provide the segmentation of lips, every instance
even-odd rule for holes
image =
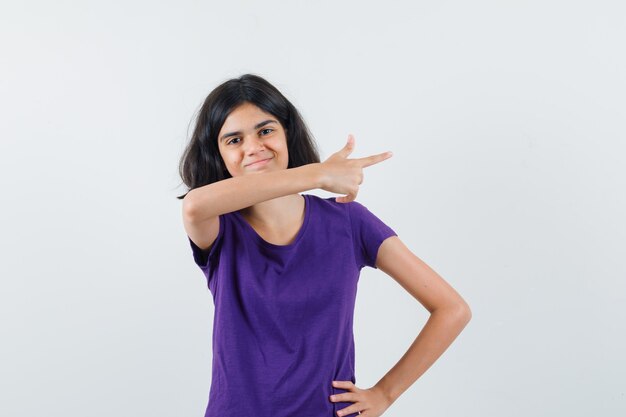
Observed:
[[[273,157],[268,157],[270,158],[266,158],[255,161],[245,166],[251,166],[258,163],[271,159]]]

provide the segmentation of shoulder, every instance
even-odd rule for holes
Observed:
[[[318,208],[322,210],[340,212],[357,215],[367,210],[366,206],[356,200],[350,202],[344,203],[337,202],[335,198],[339,196],[327,197],[321,197],[311,194],[305,194],[310,202]]]
[[[344,203],[337,202],[335,199],[340,196],[324,197],[320,197],[313,194],[304,194],[309,198],[307,199],[316,205],[324,208],[333,209],[338,209],[342,210],[347,211],[351,208],[356,206],[360,207],[364,207],[362,204],[355,200],[350,202]]]
[[[311,194],[307,194],[312,206],[315,206],[315,211],[319,213],[321,218],[327,221],[333,218],[340,219],[341,221],[351,223],[354,227],[364,221],[367,221],[372,215],[365,205],[355,200],[346,203],[342,203],[335,201],[335,197],[319,197]]]
[[[355,201],[347,203],[340,203],[335,201],[335,197],[321,197],[311,194],[306,194],[308,200],[315,209],[316,211],[320,212],[322,216],[326,216],[333,215],[344,217],[344,218],[349,216],[350,207],[356,203]]]

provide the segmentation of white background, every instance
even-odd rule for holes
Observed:
[[[0,5],[0,80],[1,276],[0,416],[203,416],[209,389],[213,305],[203,274],[194,263],[182,224],[180,195],[186,191],[177,173],[179,159],[191,133],[193,116],[208,93],[221,82],[248,72],[263,76],[281,90],[301,112],[319,144],[323,160],[343,146],[350,132],[357,138],[353,158],[393,150],[393,158],[368,168],[357,200],[396,230],[405,244],[456,288],[471,306],[474,318],[441,358],[387,410],[384,416],[621,416],[626,414],[625,218],[626,6],[620,1],[489,1],[281,2],[267,1],[113,1],[13,1]],[[355,321],[357,387],[374,385],[401,357],[428,318],[427,311],[384,272],[365,268],[360,279]]]

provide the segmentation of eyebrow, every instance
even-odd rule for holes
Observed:
[[[270,123],[278,123],[277,121],[272,119],[268,119],[259,123],[254,126],[254,129],[257,129],[266,125]],[[237,131],[233,132],[227,133],[221,136],[219,140],[221,142],[228,137],[242,134],[242,132],[240,131]]]

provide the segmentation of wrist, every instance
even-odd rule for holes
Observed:
[[[309,171],[312,183],[316,189],[323,189],[325,183],[325,179],[323,173],[321,163],[313,163],[306,165]]]
[[[397,398],[393,395],[387,387],[383,384],[379,382],[378,384],[374,385],[373,389],[374,388],[377,389],[386,398],[388,405],[389,406],[394,403]]]

